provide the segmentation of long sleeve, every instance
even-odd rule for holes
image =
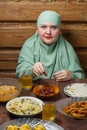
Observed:
[[[66,48],[65,52],[63,48],[62,48],[63,53],[63,57],[64,63],[63,61],[62,66],[64,66],[64,68],[69,70],[72,71],[72,77],[73,79],[80,78],[78,79],[85,78],[86,77],[85,73],[81,66],[77,55],[73,47],[67,42],[68,43],[64,45],[65,47],[64,48]],[[63,47],[63,45],[61,46]]]

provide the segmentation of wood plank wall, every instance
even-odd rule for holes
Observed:
[[[62,16],[62,31],[65,38],[72,44],[76,51],[80,60],[82,66],[85,72],[87,73],[87,2],[85,1],[79,1],[81,2],[75,1],[60,1],[48,2],[36,1],[18,0],[20,1],[12,0],[14,1],[7,0],[3,1],[0,1],[0,77],[16,77],[15,72],[15,71],[17,64],[18,56],[21,48],[25,40],[29,37],[35,32],[36,28],[36,21],[39,14],[41,12],[45,10],[50,9],[59,12]]]

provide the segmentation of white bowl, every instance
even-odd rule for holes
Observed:
[[[85,83],[72,83],[74,84],[70,84],[66,86],[65,85],[64,92],[65,94],[71,97],[83,97],[81,98],[86,97],[87,97],[87,84]]]
[[[6,104],[6,108],[9,113],[16,116],[21,117],[28,116],[29,117],[33,117],[41,113],[42,111],[42,105],[44,104],[43,101],[42,101],[39,99],[34,97],[24,96],[23,97],[19,97],[11,100]]]

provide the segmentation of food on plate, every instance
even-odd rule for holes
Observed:
[[[44,85],[38,85],[34,87],[33,92],[39,97],[50,97],[56,95],[59,91],[59,90],[58,86],[54,85],[42,84]]]
[[[87,116],[87,100],[83,101],[74,102],[65,107],[64,108],[64,112],[74,117],[79,118],[86,118]]]
[[[21,98],[23,99],[15,100],[14,101],[9,103],[9,108],[8,106],[9,111],[15,114],[20,115],[30,115],[35,114],[41,112],[42,109],[39,103],[39,101],[36,101],[31,99],[25,98]]]
[[[48,95],[55,94],[55,91],[52,87],[48,88],[50,87],[43,87],[42,89],[38,91],[38,93],[44,95]]]
[[[0,102],[5,102],[10,100],[18,96],[20,95],[18,94],[20,94],[22,89],[22,85],[20,81],[18,79],[14,78],[0,78]]]
[[[46,130],[45,126],[41,124],[40,124],[36,126],[35,125],[34,130]]]
[[[0,96],[3,95],[12,94],[17,92],[18,91],[16,87],[11,85],[3,85],[1,86],[0,87]]]
[[[32,130],[31,126],[26,123],[20,126],[20,127],[16,125],[9,125],[6,130]]]
[[[32,130],[31,126],[26,123],[24,124],[18,128],[20,129],[18,130]]]
[[[28,124],[26,123],[20,126],[14,125],[9,125],[6,130],[46,130],[45,126],[41,124],[38,125],[33,128]]]
[[[19,126],[13,125],[9,125],[6,130],[19,130]]]
[[[87,97],[87,84],[83,83],[72,83],[74,84],[70,84],[64,88],[64,91],[66,95],[74,97]]]

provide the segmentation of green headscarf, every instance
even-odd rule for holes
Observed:
[[[49,22],[59,26],[60,28],[61,24],[61,18],[60,14],[57,13],[57,12],[49,10],[45,10],[47,11],[42,12],[39,16],[37,20],[37,27],[43,24],[45,24]]]

